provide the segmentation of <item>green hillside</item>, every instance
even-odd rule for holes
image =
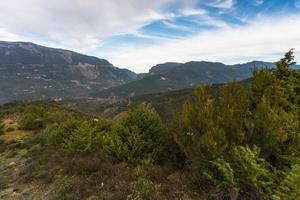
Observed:
[[[65,108],[63,102],[41,101],[22,103],[13,103],[0,106],[0,198],[5,200],[18,199],[109,199],[113,200],[174,199],[243,199],[247,200],[258,199],[299,199],[300,177],[300,92],[300,71],[291,69],[294,57],[292,50],[276,63],[276,69],[259,69],[254,71],[252,79],[242,83],[236,82],[212,86],[203,85],[193,90],[189,89],[165,93],[161,93],[131,98],[123,107],[124,111],[114,119],[106,119]],[[111,108],[121,102],[111,100]]]

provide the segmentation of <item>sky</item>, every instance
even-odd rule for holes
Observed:
[[[300,63],[300,0],[46,0],[0,0],[0,41],[26,41],[52,47],[67,49],[106,59],[117,67],[126,68],[139,73],[146,72],[155,64],[168,62],[209,61],[222,62],[226,64],[242,63],[254,60],[275,61],[291,48],[295,48],[296,60]]]

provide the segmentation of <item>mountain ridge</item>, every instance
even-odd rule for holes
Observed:
[[[270,68],[276,67],[274,63],[259,61],[246,62],[242,64],[228,65],[219,62],[199,61],[192,61],[185,63],[179,63],[169,62],[153,66],[149,71],[150,72],[141,79],[122,85],[110,88],[97,93],[91,93],[90,96],[103,98],[114,97],[126,98],[130,96],[136,96],[154,93],[171,91],[194,87],[201,84],[220,84],[229,82],[234,80],[239,81],[251,78],[254,67],[261,68],[265,67]],[[295,67],[299,69],[299,66]]]
[[[137,79],[137,75],[129,70],[115,67],[105,59],[101,59],[67,50],[46,47],[32,43],[24,42],[8,42],[0,41],[0,103],[4,103],[16,100],[26,100],[52,98],[72,97],[77,96],[86,96],[92,90],[96,90],[100,91],[107,88],[123,84]]]
[[[125,98],[133,96],[177,90],[194,87],[201,84],[220,84],[235,80],[240,81],[251,77],[254,66],[259,68],[264,67],[275,67],[274,63],[259,61],[254,61],[240,64],[228,65],[219,62],[199,61],[192,61],[184,63],[168,62],[156,65],[150,68],[148,73],[137,74],[127,69],[121,69],[114,66],[107,60],[63,49],[42,46],[29,42],[10,42],[0,41],[0,104],[6,103],[17,100],[20,101],[26,100],[47,99],[74,98],[86,97],[99,98],[108,98],[115,97]],[[300,69],[299,64],[295,68]]]

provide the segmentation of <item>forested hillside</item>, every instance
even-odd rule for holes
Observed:
[[[16,103],[0,107],[1,122],[0,131],[0,199],[125,199],[130,200],[159,199],[254,199],[291,200],[300,199],[300,71],[290,68],[295,64],[292,50],[276,63],[276,68],[272,69],[265,68],[254,70],[252,79],[245,83],[233,82],[217,86],[203,85],[194,90],[194,96],[188,97],[172,120],[164,121],[151,105],[141,104],[131,104],[130,108],[115,120],[98,118],[63,108],[56,102],[39,101],[28,103]],[[170,102],[169,106],[176,106]]]

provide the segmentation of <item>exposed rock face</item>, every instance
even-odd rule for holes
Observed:
[[[26,100],[48,98],[71,97],[82,97],[94,90],[101,90],[116,86],[135,80],[138,76],[129,70],[116,68],[106,60],[80,54],[67,50],[48,48],[31,43],[17,42],[0,42],[0,104],[15,100]]]

